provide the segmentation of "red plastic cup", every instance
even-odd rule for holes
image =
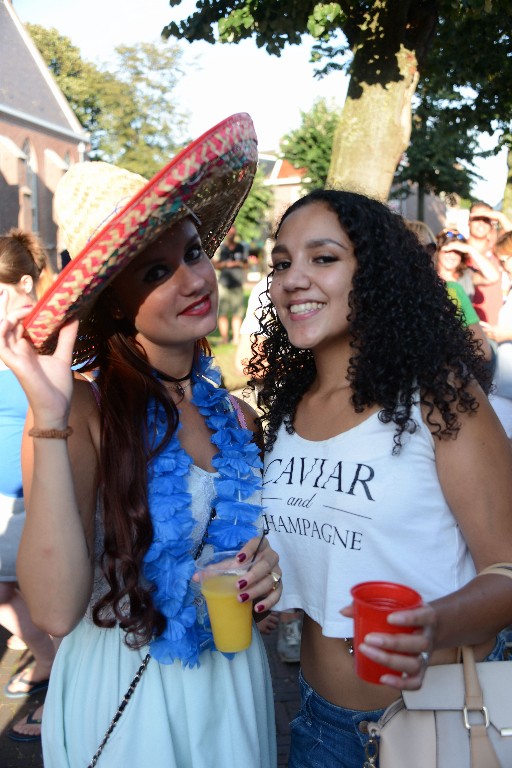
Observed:
[[[394,583],[381,581],[359,583],[351,589],[354,606],[354,652],[356,673],[364,680],[373,683],[379,683],[381,676],[388,673],[397,674],[396,670],[391,669],[372,660],[357,651],[358,647],[368,633],[375,632],[391,634],[398,633],[412,633],[416,628],[392,625],[387,622],[387,616],[395,611],[419,607],[423,603],[421,595],[414,590],[406,586]]]

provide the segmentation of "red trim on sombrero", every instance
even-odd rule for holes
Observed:
[[[149,181],[102,227],[98,230],[79,254],[68,263],[49,290],[39,301],[24,321],[26,332],[37,348],[44,348],[45,344],[67,320],[90,307],[95,297],[122,268],[132,258],[151,243],[164,229],[168,228],[179,211],[193,199],[194,203],[191,207],[201,220],[201,233],[205,249],[211,256],[235,217],[250,188],[257,164],[257,144],[251,119],[247,114],[241,113],[228,118],[212,128],[186,147]],[[225,190],[232,193],[232,201],[223,201],[223,220],[216,222],[207,219],[214,211],[216,197],[221,198]],[[209,183],[216,186],[214,191],[208,187]]]

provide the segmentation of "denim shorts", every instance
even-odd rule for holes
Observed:
[[[365,761],[365,753],[364,748],[369,739],[365,721],[374,721],[379,719],[383,713],[383,709],[368,711],[352,710],[339,707],[323,699],[304,679],[301,672],[299,677],[301,706],[300,712],[290,725],[291,735],[291,747],[288,768],[362,768]],[[364,724],[361,731],[360,723]]]
[[[301,707],[297,716],[290,725],[291,735],[291,744],[288,768],[363,768],[365,761],[365,746],[369,739],[366,726],[367,721],[378,721],[385,709],[366,711],[346,709],[335,705],[322,698],[304,679],[301,672],[299,678]],[[495,646],[485,660],[490,661],[503,660],[506,640],[504,633],[500,633],[497,637]]]

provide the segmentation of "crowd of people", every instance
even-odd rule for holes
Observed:
[[[197,558],[206,552],[233,550],[252,566],[236,585],[237,601],[252,604],[255,623],[289,611],[300,624],[300,711],[291,724],[290,768],[362,768],[369,720],[376,720],[402,691],[420,688],[428,666],[453,662],[461,645],[473,645],[478,661],[503,659],[512,618],[512,581],[500,575],[478,575],[494,562],[512,563],[512,447],[488,396],[496,388],[505,397],[508,354],[500,345],[512,343],[512,319],[504,297],[511,253],[509,236],[498,237],[493,221],[508,229],[507,219],[479,202],[471,209],[469,238],[452,229],[440,234],[434,258],[400,218],[381,202],[349,191],[316,190],[288,207],[276,229],[270,278],[257,286],[257,335],[239,356],[255,394],[255,408],[224,391],[207,340],[218,322],[218,281],[214,260],[251,186],[257,163],[256,138],[248,115],[229,117],[185,150],[150,181],[105,163],[80,163],[64,174],[55,194],[55,211],[70,259],[65,280],[55,281],[34,309],[37,278],[24,271],[7,280],[1,271],[0,358],[18,399],[17,488],[2,488],[2,576],[10,603],[16,598],[49,648],[46,667],[37,658],[31,673],[8,682],[13,692],[49,685],[42,716],[43,757],[49,768],[95,765],[195,768],[243,763],[250,768],[277,768],[272,682],[260,631],[253,631],[250,648],[232,655],[217,652],[195,574]],[[421,593],[422,606],[392,613],[388,622],[405,631],[370,633],[354,648],[352,586],[373,579],[404,583]],[[18,569],[3,573],[5,529],[20,508],[27,512],[13,545]],[[354,671],[355,652],[392,669],[376,684],[365,682]],[[19,620],[8,629],[31,643]],[[55,658],[53,638],[61,639]]]
[[[512,223],[502,212],[494,211],[487,203],[477,202],[470,207],[468,226],[470,231],[466,238],[456,227],[447,227],[438,234],[433,251],[434,259],[439,276],[445,281],[448,293],[460,309],[462,321],[479,341],[493,377],[493,386],[490,393],[490,400],[508,436],[512,440],[512,350],[510,326],[512,321],[511,308],[512,264],[509,265],[509,257],[512,253]]]

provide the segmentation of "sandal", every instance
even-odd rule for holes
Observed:
[[[4,694],[7,698],[14,699],[18,699],[25,698],[44,691],[48,688],[49,679],[34,681],[27,680],[24,676],[24,671],[12,676],[4,688]],[[17,691],[12,689],[17,683],[21,683],[27,686],[27,691]]]
[[[35,742],[41,740],[41,732],[38,734],[25,734],[16,730],[14,725],[8,732],[7,734],[10,739],[17,742]],[[36,725],[41,726],[42,722],[42,719],[33,717],[35,710],[26,715],[25,722],[26,725]]]

